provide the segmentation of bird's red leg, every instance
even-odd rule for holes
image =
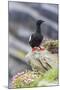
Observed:
[[[32,47],[32,51],[35,51],[36,50],[35,46],[33,49]]]

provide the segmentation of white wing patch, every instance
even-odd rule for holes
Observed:
[[[31,39],[31,35],[29,38],[29,42]]]

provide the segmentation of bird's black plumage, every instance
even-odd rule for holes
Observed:
[[[41,32],[41,24],[45,21],[39,20],[36,22],[36,28],[37,26],[36,31],[36,32],[31,35],[29,41],[29,43],[32,48],[36,47],[40,47],[39,46],[41,43],[43,39],[43,36]]]

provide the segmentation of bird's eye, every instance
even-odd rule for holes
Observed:
[[[31,39],[31,35],[29,38],[29,42]]]

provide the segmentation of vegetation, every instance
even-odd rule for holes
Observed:
[[[50,40],[46,42],[42,45],[49,51],[51,51],[51,53],[58,53],[58,40]]]
[[[42,65],[40,61],[39,62],[39,59],[36,60],[31,60],[34,62],[29,62],[32,67],[33,71],[28,71],[19,73],[13,77],[12,82],[13,88],[20,88],[24,87],[22,88],[26,87],[24,88],[28,87],[32,87],[43,86],[56,85],[57,85],[58,81],[58,71],[56,67],[52,67],[48,65],[50,64],[47,62],[48,63],[45,62],[41,62],[46,64],[42,64],[46,66],[43,67]],[[48,50],[49,48],[50,47],[50,48],[54,47],[53,48],[59,47],[58,46],[57,42],[58,43],[57,39],[56,41],[53,41],[45,43],[44,45]],[[43,61],[43,57],[42,60],[41,59],[39,56],[39,54],[35,59],[39,57],[40,59],[42,61]],[[37,54],[35,53],[34,56],[35,54],[34,58]],[[55,53],[57,53],[56,51]],[[53,47],[51,47],[50,46],[51,46]]]
[[[29,71],[25,73],[22,75],[17,75],[17,77],[15,77],[15,78],[12,83],[13,83],[13,87],[16,88],[23,88],[21,87],[25,88],[23,87],[27,88],[25,87],[31,87],[44,86],[48,86],[50,82],[51,83],[52,83],[53,86],[55,82],[58,78],[57,79],[58,76],[57,69],[53,68],[55,69],[52,69],[48,71],[42,76],[39,74],[37,74],[33,72]]]

